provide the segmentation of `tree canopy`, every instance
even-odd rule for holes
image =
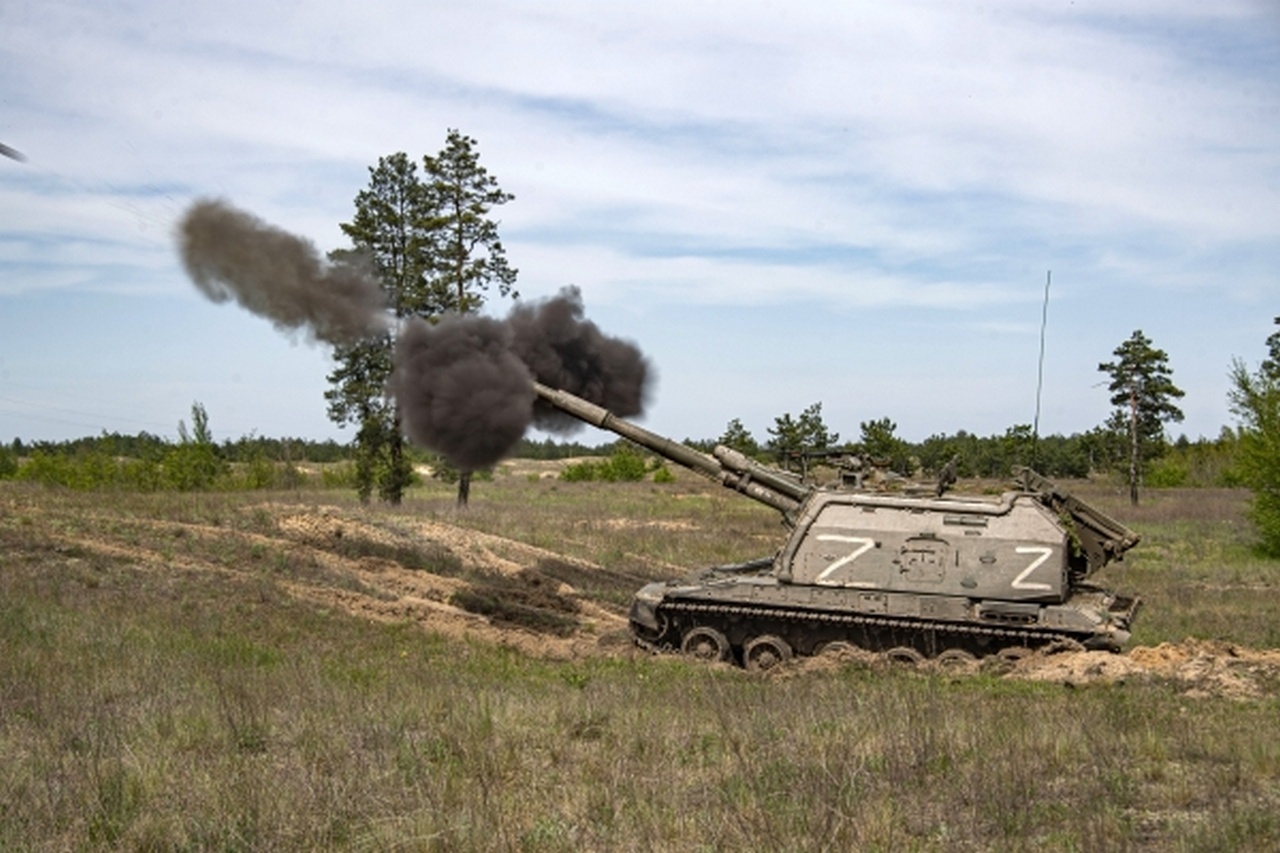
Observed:
[[[1108,388],[1112,395],[1110,401],[1116,408],[1109,423],[1113,429],[1126,431],[1129,438],[1129,486],[1131,504],[1138,504],[1138,484],[1146,463],[1164,450],[1164,423],[1171,421],[1182,422],[1184,413],[1172,402],[1185,394],[1173,382],[1166,352],[1152,346],[1152,342],[1138,329],[1129,338],[1114,350],[1115,361],[1100,363],[1098,369],[1110,377]]]
[[[480,165],[474,139],[451,129],[448,133],[445,148],[437,155],[424,157],[424,191],[429,214],[426,225],[433,239],[431,266],[433,289],[447,309],[468,314],[483,307],[490,284],[496,284],[501,296],[519,297],[513,288],[518,271],[509,266],[497,229],[497,224],[489,215],[492,210],[514,199],[514,195],[501,190],[495,178]]]
[[[828,450],[838,442],[839,436],[828,429],[822,417],[822,402],[815,402],[804,410],[798,418],[793,418],[789,412],[777,417],[773,426],[767,429],[771,437],[766,446],[784,466],[789,466],[791,459],[802,458],[804,454]]]
[[[759,444],[739,418],[734,418],[728,423],[724,432],[716,443],[738,451],[748,456],[754,456],[759,453]]]
[[[483,307],[490,286],[496,284],[501,295],[513,296],[517,270],[508,265],[495,222],[489,217],[492,209],[513,199],[480,164],[474,140],[451,128],[440,153],[423,157],[423,170],[402,151],[382,158],[370,170],[369,185],[355,196],[353,218],[340,226],[353,245],[333,255],[362,260],[373,268],[399,321],[414,317],[434,319],[449,311],[468,313]],[[388,334],[335,349],[335,368],[328,377],[332,387],[325,392],[330,420],[341,425],[356,425],[356,487],[361,500],[369,500],[375,488],[382,499],[398,504],[413,475],[396,402],[385,393],[392,370],[393,333]],[[470,472],[463,472],[459,482],[460,501],[465,498]]]
[[[1280,332],[1275,332],[1267,339],[1269,354],[1256,371],[1249,371],[1242,359],[1234,359],[1230,373],[1231,387],[1228,397],[1231,408],[1240,420],[1241,427],[1236,463],[1243,480],[1253,491],[1252,518],[1259,533],[1262,550],[1272,556],[1280,556]]]

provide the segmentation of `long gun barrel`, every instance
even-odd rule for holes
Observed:
[[[534,390],[540,398],[557,409],[595,427],[613,432],[672,461],[780,511],[788,522],[813,489],[781,471],[766,467],[727,447],[717,446],[713,455],[705,454],[618,417],[606,409],[567,392],[551,388],[535,382]]]

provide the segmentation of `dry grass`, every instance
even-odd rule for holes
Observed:
[[[1116,489],[1095,485],[1079,488],[1081,495],[1140,532],[1144,540],[1125,561],[1109,571],[1107,581],[1139,590],[1147,604],[1135,630],[1134,642],[1146,644],[1192,636],[1227,640],[1249,646],[1271,648],[1280,647],[1280,623],[1276,611],[1276,596],[1280,589],[1280,562],[1256,554],[1254,533],[1245,516],[1250,494],[1244,490],[1212,489],[1146,490],[1141,504],[1135,508]]]
[[[1260,699],[1192,698],[1153,678],[1076,688],[1003,680],[989,674],[955,678],[852,665],[794,668],[773,679],[618,651],[558,661],[426,631],[408,622],[362,620],[289,593],[295,586],[352,585],[335,560],[395,566],[485,588],[464,548],[416,540],[410,534],[422,520],[445,520],[547,549],[538,570],[588,591],[581,604],[617,602],[639,581],[685,567],[768,554],[781,538],[775,515],[697,484],[563,484],[502,476],[475,486],[473,510],[459,516],[445,487],[419,489],[403,509],[359,511],[345,495],[88,496],[0,486],[0,849],[852,850],[1254,850],[1280,847],[1280,743],[1274,737],[1279,685]],[[1139,622],[1146,643],[1194,635],[1274,646],[1276,567],[1251,555],[1236,494],[1170,493],[1133,513],[1117,499],[1106,508],[1141,531],[1146,541],[1111,581],[1137,589],[1152,602]],[[329,503],[379,533],[304,540],[284,535],[280,519],[293,512],[322,514]],[[597,579],[582,559],[606,566]]]

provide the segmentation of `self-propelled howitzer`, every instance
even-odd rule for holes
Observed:
[[[710,660],[735,660],[754,670],[837,647],[859,647],[912,663],[931,658],[950,665],[992,655],[1012,659],[1038,649],[1079,648],[1118,650],[1126,641],[1140,601],[1090,584],[1089,577],[1139,542],[1135,533],[1029,469],[1018,470],[1013,489],[1000,496],[927,494],[816,487],[720,446],[711,456],[645,430],[571,394],[536,384],[535,391],[547,403],[587,423],[612,432],[780,511],[792,532],[775,555],[740,564],[702,569],[683,579],[649,584],[637,592],[628,615],[635,642],[655,651],[676,650]]]

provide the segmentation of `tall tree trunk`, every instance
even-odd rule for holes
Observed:
[[[399,419],[397,414],[394,431],[390,438],[391,471],[386,475],[393,478],[392,488],[388,490],[386,498],[391,505],[400,506],[402,499],[403,489],[399,481],[400,473],[404,464],[404,442],[399,430]]]
[[[1131,506],[1137,506],[1139,502],[1138,483],[1138,468],[1139,446],[1136,387],[1131,390],[1130,436],[1129,485]]]
[[[363,403],[360,408],[360,427],[356,439],[356,485],[358,497],[362,504],[369,504],[375,483],[375,455],[377,451],[377,441],[374,432],[376,425],[373,421],[373,415],[369,406]]]
[[[460,473],[458,484],[457,503],[458,508],[466,507],[468,504],[471,478],[472,472],[468,471],[464,471]]]

